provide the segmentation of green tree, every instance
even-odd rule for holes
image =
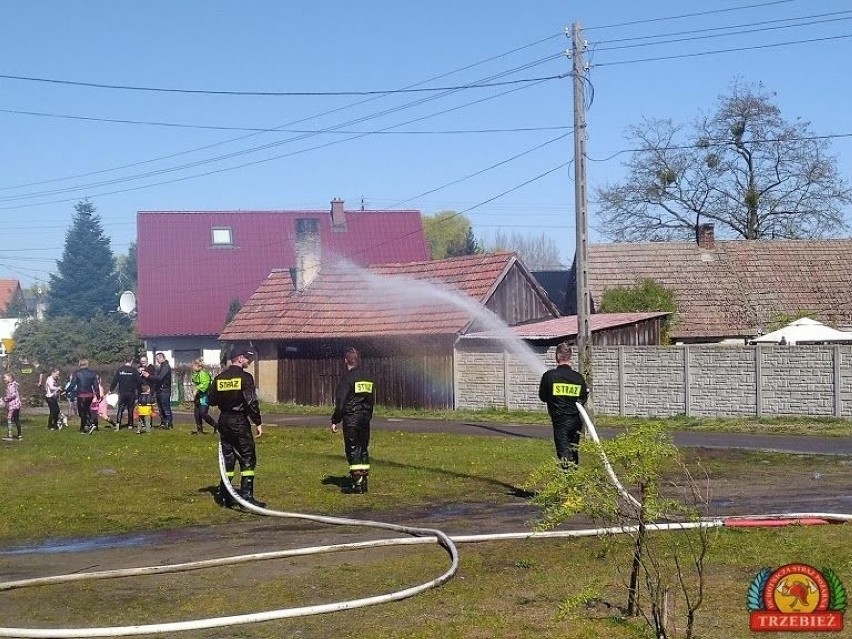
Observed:
[[[446,257],[456,257],[470,255],[476,255],[484,252],[476,238],[471,227],[468,227],[465,237],[463,241],[451,241],[447,248]]]
[[[692,474],[660,423],[637,426],[614,438],[600,443],[585,438],[580,445],[581,465],[566,471],[554,460],[536,471],[530,481],[530,487],[536,490],[535,502],[544,507],[544,516],[537,528],[545,531],[578,514],[588,516],[598,525],[621,531],[630,536],[629,569],[623,571],[628,600],[623,610],[629,616],[642,616],[658,638],[663,639],[679,636],[668,624],[667,607],[669,593],[679,592],[686,622],[681,627],[685,638],[693,637],[695,616],[703,601],[705,562],[711,541],[710,528],[698,524],[706,500]],[[688,525],[671,532],[655,532],[655,522],[662,521]],[[615,485],[601,451],[623,485]],[[663,485],[671,495],[663,494]],[[628,490],[633,499],[624,496]]]
[[[26,320],[19,325],[14,335],[15,344],[14,357],[57,366],[75,364],[82,356],[103,364],[118,363],[136,355],[141,349],[142,345],[129,319],[118,313],[107,315],[99,313],[88,319],[63,316],[41,320]]]
[[[761,85],[734,81],[729,94],[720,96],[714,112],[700,117],[690,128],[666,119],[647,119],[629,129],[627,136],[635,150],[626,164],[627,176],[621,183],[598,189],[600,232],[617,241],[696,240],[699,224],[713,221],[720,236],[755,240],[770,239],[820,238],[835,235],[845,228],[844,207],[852,201],[852,191],[838,171],[837,158],[831,154],[829,139],[815,135],[808,121],[784,119],[773,95]]]
[[[663,322],[661,339],[662,343],[668,343],[668,335],[677,322],[677,307],[673,291],[664,287],[651,279],[640,279],[632,287],[620,287],[606,290],[603,295],[599,307],[599,312],[606,313],[637,312],[652,312],[656,311],[671,313]]]
[[[423,227],[433,260],[443,259],[447,257],[476,254],[478,245],[473,235],[471,224],[468,218],[454,211],[449,210],[423,216]]]
[[[229,308],[227,312],[225,324],[230,324],[230,323],[241,309],[242,306],[238,298],[233,298],[230,303]]]
[[[121,255],[116,258],[116,274],[118,279],[120,291],[130,290],[131,291],[136,291],[138,278],[137,263],[137,247],[136,242],[132,242],[129,247],[126,255]]]
[[[516,253],[527,268],[531,270],[550,270],[562,268],[559,247],[553,238],[544,233],[537,236],[532,236],[519,233],[513,233],[508,235],[501,230],[496,233],[493,242],[488,245],[488,251],[508,250]]]
[[[109,238],[105,236],[94,205],[85,200],[75,205],[75,212],[70,229],[66,233],[65,243],[62,257],[57,264],[57,273],[51,274],[49,290],[47,294],[48,317],[70,316],[80,318],[90,318],[99,312],[106,313],[116,308],[120,284],[115,276],[115,262]]]

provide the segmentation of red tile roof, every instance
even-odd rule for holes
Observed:
[[[514,334],[523,339],[534,339],[546,340],[576,336],[578,332],[578,320],[576,314],[517,326],[510,328]],[[611,313],[591,314],[590,319],[590,327],[592,333],[618,327],[626,326],[647,320],[665,316],[669,314],[664,312],[646,312],[644,313]],[[467,333],[464,338],[485,339],[492,338],[493,334],[487,332]]]
[[[20,282],[16,279],[0,279],[0,312],[4,311],[13,300],[17,291],[20,289]]]
[[[592,295],[598,307],[605,291],[612,288],[632,286],[640,279],[651,279],[674,292],[678,310],[678,321],[671,332],[673,339],[752,336],[767,325],[775,314],[808,311],[812,317],[829,324],[852,325],[852,240],[741,241],[716,241],[712,248],[704,249],[693,243],[636,243],[592,244],[589,249],[589,281]]]
[[[302,292],[295,291],[290,273],[282,270],[273,271],[221,335],[222,340],[304,339],[388,335],[450,335],[459,333],[470,323],[472,314],[483,306],[508,271],[519,262],[513,253],[497,253],[430,261],[374,266],[366,270],[336,266],[322,269],[314,281]],[[449,290],[464,294],[460,298]]]
[[[345,211],[346,229],[332,228],[329,210],[321,211],[140,211],[137,216],[138,290],[138,324],[141,337],[178,336],[217,336],[223,328],[230,303],[235,298],[244,304],[274,268],[288,269],[295,266],[295,228],[297,219],[318,219],[322,262],[343,258],[360,265],[429,259],[429,255],[419,211]],[[233,246],[212,246],[213,227],[231,229]]]

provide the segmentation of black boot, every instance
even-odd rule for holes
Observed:
[[[343,492],[347,494],[363,494],[368,492],[367,474],[362,471],[353,471],[351,475],[350,485],[344,488]]]
[[[242,476],[241,479],[240,495],[244,500],[253,505],[260,508],[266,508],[266,503],[259,501],[254,498],[254,476]]]
[[[237,505],[227,488],[224,482],[220,481],[219,486],[214,498],[217,504],[226,508],[232,508]]]

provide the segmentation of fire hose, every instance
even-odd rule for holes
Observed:
[[[220,475],[231,496],[243,509],[263,516],[300,519],[326,524],[382,529],[409,535],[404,537],[257,553],[175,564],[69,574],[12,581],[0,582],[0,592],[27,587],[114,578],[157,575],[205,569],[281,558],[385,547],[436,543],[449,555],[450,565],[441,575],[425,583],[384,594],[338,602],[237,615],[140,625],[80,628],[26,628],[0,627],[0,637],[57,639],[146,635],[225,627],[335,612],[401,600],[444,584],[457,573],[460,558],[455,544],[510,540],[556,538],[575,538],[635,532],[638,528],[629,526],[564,531],[526,532],[457,536],[451,537],[439,530],[374,521],[286,512],[259,507],[246,501],[234,489],[227,477],[221,446],[219,452]],[[704,519],[694,522],[645,524],[647,531],[673,531],[700,528],[730,527],[795,521],[799,523],[839,523],[852,522],[852,515],[833,513],[777,513],[759,515]],[[637,506],[637,502],[621,484],[602,449],[595,427],[585,410],[577,404],[588,434],[598,445],[608,477],[623,498]]]

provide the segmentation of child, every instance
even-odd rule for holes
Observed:
[[[103,419],[111,425],[113,429],[118,430],[117,425],[109,416],[109,406],[106,399],[102,385],[98,381],[99,398],[95,397],[92,401],[90,408],[90,425],[89,434],[99,429],[99,419]]]
[[[150,385],[143,383],[138,397],[137,408],[137,414],[139,421],[139,425],[136,431],[137,434],[150,433],[151,431],[153,419],[153,399],[151,393]]]
[[[6,390],[4,398],[0,406],[5,405],[7,409],[7,427],[9,440],[13,438],[13,424],[16,428],[17,432],[17,441],[22,439],[20,419],[21,402],[19,385],[12,373],[7,372],[3,375],[3,379],[6,385]]]

